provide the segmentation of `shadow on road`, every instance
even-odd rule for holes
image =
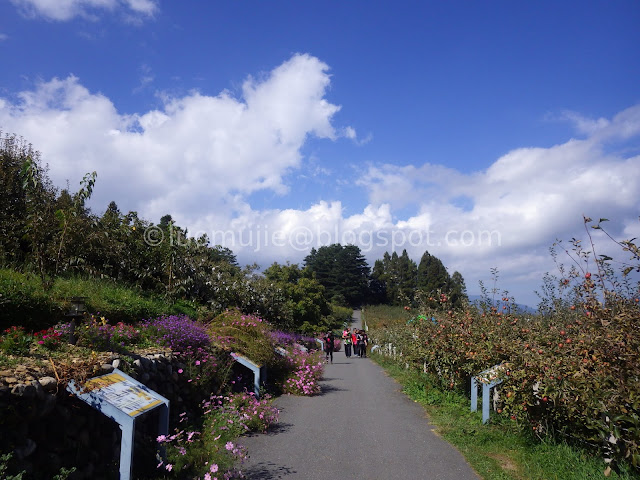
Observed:
[[[328,393],[332,393],[342,391],[346,391],[346,389],[341,388],[330,385],[321,385],[320,388],[321,392],[317,395],[321,396],[324,395]]]
[[[269,462],[261,462],[243,471],[245,478],[259,480],[269,480],[282,478],[283,476],[297,473],[297,471],[289,467]]]
[[[277,435],[280,433],[288,431],[294,425],[288,423],[277,422],[279,423],[272,424],[269,428],[266,433],[260,432],[249,432],[243,435],[245,437],[255,437],[264,435],[269,436]]]

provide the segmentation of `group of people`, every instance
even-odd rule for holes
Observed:
[[[346,357],[349,358],[352,356],[352,348],[354,355],[365,359],[367,355],[367,347],[369,340],[365,331],[360,329],[353,329],[353,332],[348,326],[342,333],[342,340],[344,344]],[[333,354],[335,346],[335,338],[332,332],[328,332],[324,339],[324,347],[327,363],[333,363]]]

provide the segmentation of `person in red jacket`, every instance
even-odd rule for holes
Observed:
[[[352,333],[352,342],[354,354],[355,356],[359,356],[359,349],[357,339],[357,331],[354,327],[354,329]]]

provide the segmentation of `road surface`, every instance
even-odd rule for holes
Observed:
[[[311,397],[283,396],[277,399],[275,404],[281,410],[279,423],[268,434],[256,434],[240,439],[240,443],[248,448],[249,457],[242,469],[248,479],[324,480],[331,479],[361,480],[419,479],[442,480],[478,480],[479,478],[457,450],[434,433],[422,407],[401,393],[399,384],[385,374],[383,369],[368,358],[346,357],[343,350],[334,354],[333,364],[326,365],[321,394]],[[355,311],[354,326],[360,328],[360,311]]]

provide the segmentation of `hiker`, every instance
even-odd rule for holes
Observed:
[[[364,330],[361,331],[362,335],[362,343],[360,347],[360,356],[366,358],[367,356],[368,335],[367,334]]]
[[[329,331],[324,339],[324,343],[326,359],[326,363],[333,362],[334,340],[333,332]]]
[[[364,347],[363,330],[358,330],[356,335],[356,339],[358,352],[358,357],[362,357]]]
[[[352,342],[354,354],[355,356],[359,356],[359,348],[357,338],[357,329],[354,328],[353,332],[352,333]]]
[[[343,332],[342,336],[345,348],[345,354],[347,358],[351,358],[351,351],[352,339],[350,329],[348,326]]]

